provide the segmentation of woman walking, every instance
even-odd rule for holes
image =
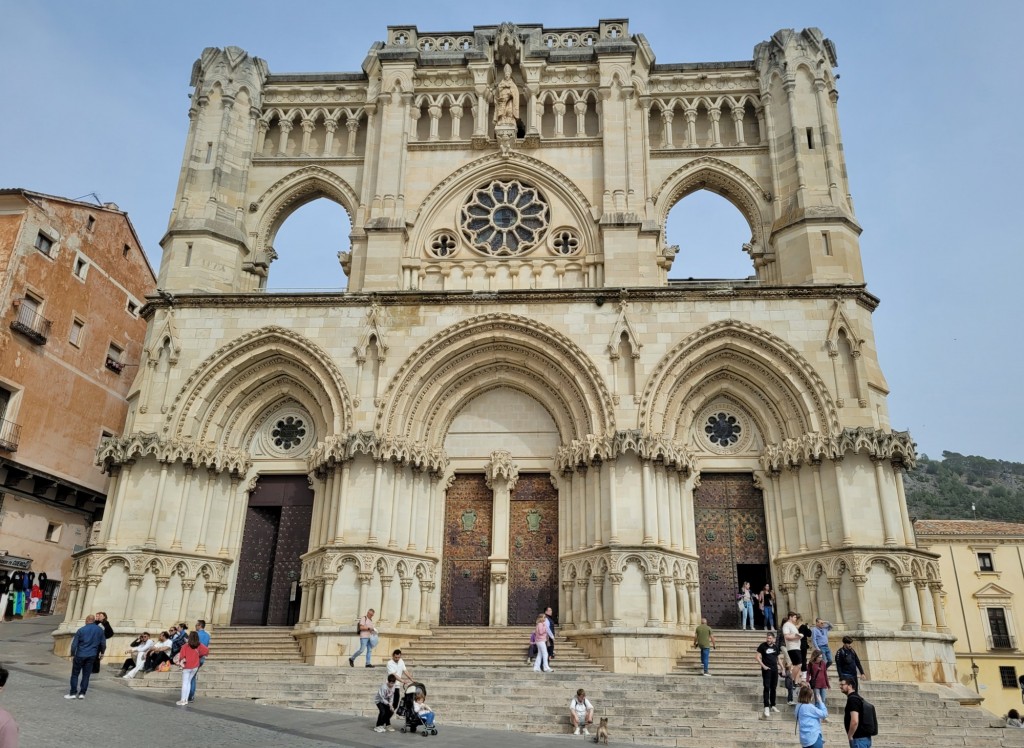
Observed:
[[[810,660],[807,667],[807,676],[808,684],[813,689],[818,700],[824,704],[826,701],[827,691],[830,687],[827,672],[827,663],[821,651],[815,648],[810,655]]]
[[[741,617],[741,629],[746,629],[749,622],[750,631],[754,629],[753,606],[753,596],[749,582],[744,582],[738,594],[739,610]]]
[[[764,620],[764,631],[775,631],[774,608],[774,597],[770,584],[765,584],[763,590],[758,593],[757,597]]]
[[[805,684],[800,690],[798,697],[798,702],[794,710],[800,744],[801,748],[822,748],[824,744],[821,727],[821,722],[828,717],[827,709],[824,703],[816,699],[813,690]]]
[[[197,631],[191,631],[188,636],[187,642],[182,647],[179,653],[179,664],[182,669],[182,676],[181,699],[175,703],[180,706],[187,706],[192,682],[200,665],[200,658],[206,657],[209,653],[208,648],[201,644]]]
[[[547,648],[548,630],[547,618],[544,614],[540,614],[536,619],[535,632],[535,640],[537,648],[537,655],[533,669],[536,672],[551,672],[548,662],[548,652]]]

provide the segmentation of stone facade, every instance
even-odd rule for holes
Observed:
[[[824,616],[870,641],[872,665],[883,678],[952,681],[952,638],[935,614],[941,584],[934,555],[916,549],[900,473],[915,463],[911,437],[890,429],[870,318],[879,301],[866,291],[836,112],[835,48],[817,29],[779,31],[744,62],[657,65],[645,39],[620,19],[574,30],[503,24],[450,35],[392,26],[354,74],[271,75],[265,62],[237,48],[207,49],[195,64],[188,141],[160,270],[161,298],[151,299],[145,363],[134,385],[127,435],[99,452],[117,484],[96,545],[78,557],[76,604],[64,632],[97,604],[139,626],[199,615],[218,623],[242,622],[241,607],[280,587],[257,547],[278,549],[312,494],[307,541],[287,614],[313,663],[338,663],[358,612],[375,606],[386,645],[423,635],[439,624],[517,625],[526,607],[552,603],[563,627],[611,670],[665,673],[683,649],[702,611],[732,623],[736,586],[748,572],[778,585],[782,605]],[[674,204],[701,188],[728,198],[749,222],[753,278],[715,283],[668,281],[676,247],[665,244],[665,221]],[[280,224],[298,207],[321,196],[338,202],[352,218],[351,250],[340,255],[349,288],[334,294],[274,294],[263,292]],[[557,495],[557,516],[547,509],[536,475],[545,476]],[[714,492],[735,482],[746,498],[734,507]],[[709,547],[724,575],[703,564],[697,545]],[[935,667],[908,669],[925,648]],[[768,551],[744,556],[746,542]]]

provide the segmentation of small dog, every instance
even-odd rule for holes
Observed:
[[[603,743],[608,746],[609,729],[608,731],[608,718],[605,717],[600,718],[596,736],[594,738],[595,743]]]

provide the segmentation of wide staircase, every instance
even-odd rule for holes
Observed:
[[[715,630],[716,647],[710,654],[710,672],[715,676],[740,676],[759,677],[760,671],[756,661],[756,649],[765,640],[767,632],[763,631],[737,630]],[[700,674],[702,670],[699,649],[688,649],[679,659],[672,671],[675,674],[687,675]]]
[[[215,648],[218,661],[257,661],[279,663],[303,663],[301,651],[290,627],[242,626],[233,627],[218,627],[211,634],[216,638],[210,642]]]
[[[489,637],[479,630],[469,637],[467,628],[441,634],[452,637],[448,643],[466,650],[476,665],[450,661],[453,649],[404,651],[406,662],[416,678],[426,684],[442,730],[445,724],[484,727],[542,734],[569,734],[568,704],[576,689],[584,686],[599,715],[609,717],[612,743],[634,743],[695,748],[791,748],[795,743],[792,708],[785,706],[785,691],[779,690],[780,713],[761,720],[761,680],[749,677],[749,659],[743,675],[717,675],[707,678],[691,674],[655,676],[619,675],[603,672],[584,659],[574,664],[568,647],[559,648],[553,673],[535,673],[525,665],[525,648],[520,639],[518,664],[507,651],[501,664],[480,660],[506,650],[482,646]],[[220,645],[225,629],[218,629],[210,658],[200,673],[199,698],[227,698],[301,709],[315,709],[366,716],[368,731],[377,712],[372,698],[383,679],[383,669],[318,667],[282,662],[229,660]],[[876,705],[881,731],[873,743],[878,748],[969,746],[973,748],[1024,748],[1024,730],[990,729],[994,716],[978,708],[964,706],[909,685],[865,682],[862,694]],[[180,685],[180,673],[174,671],[125,682],[128,687],[166,691],[169,700]],[[833,690],[828,701],[834,716],[824,725],[827,744],[845,745],[842,723],[843,696]],[[259,651],[259,636],[250,640],[250,648]],[[724,641],[720,639],[719,653],[724,654]],[[379,666],[384,656],[374,658]]]
[[[408,664],[415,662],[418,668],[459,667],[466,666],[489,667],[526,667],[526,659],[532,627],[513,627],[499,628],[458,626],[434,628],[431,636],[419,638],[403,648],[403,657]],[[555,658],[550,664],[552,669],[566,667],[582,671],[601,670],[574,642],[558,636],[555,646]]]

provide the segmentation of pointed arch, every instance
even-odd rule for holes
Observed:
[[[521,391],[541,403],[553,418],[563,444],[590,434],[612,433],[615,429],[613,400],[597,368],[581,349],[565,335],[532,319],[504,313],[495,313],[468,319],[441,331],[412,353],[391,381],[383,395],[376,423],[376,433],[440,447],[454,417],[464,403],[495,387],[504,386]]]
[[[227,446],[241,446],[244,431],[253,417],[277,400],[291,395],[309,411],[321,433],[345,434],[352,422],[351,398],[342,376],[330,356],[312,341],[290,330],[276,326],[268,326],[242,335],[218,349],[200,364],[180,390],[168,415],[165,430],[178,437],[188,437]]]
[[[775,441],[808,433],[832,434],[840,431],[836,407],[821,377],[797,350],[767,330],[735,320],[723,320],[700,329],[679,343],[661,359],[648,381],[641,398],[638,427],[644,431],[670,434],[687,433],[694,416],[709,399],[726,390],[743,403],[758,420],[765,440]]]

